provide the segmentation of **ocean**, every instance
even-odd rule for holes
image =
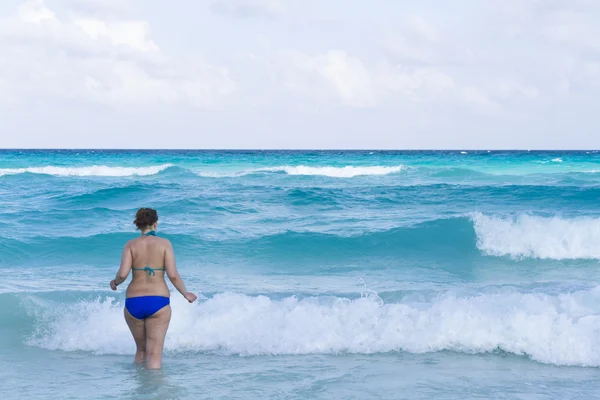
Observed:
[[[600,153],[591,151],[204,151],[2,150],[0,160],[0,399],[15,399],[585,399],[600,398]],[[138,207],[155,207],[160,215],[157,234],[172,241],[179,269],[189,290],[199,295],[199,301],[190,305],[171,286],[173,315],[167,337],[162,371],[148,371],[133,364],[134,343],[123,318],[126,283],[113,293],[108,286],[119,265],[123,244],[138,235],[132,222]]]

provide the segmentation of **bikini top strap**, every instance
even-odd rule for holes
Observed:
[[[155,271],[158,270],[167,270],[164,268],[157,268],[155,269],[148,266],[143,267],[145,268],[131,268],[134,270],[140,270],[147,271],[149,276],[154,276],[156,275]]]

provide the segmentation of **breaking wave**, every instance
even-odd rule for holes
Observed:
[[[323,176],[335,178],[350,178],[360,176],[367,176],[386,175],[400,172],[404,168],[402,165],[394,166],[346,166],[342,167],[324,166],[320,167],[306,166],[280,166],[260,168],[229,172],[213,171],[197,171],[200,176],[217,178],[224,177],[239,177],[254,174],[274,172],[284,173],[288,175],[296,176],[300,175],[309,176]]]
[[[156,174],[172,166],[172,164],[165,164],[161,165],[144,167],[114,167],[101,165],[97,165],[81,167],[66,167],[52,166],[4,169],[0,169],[0,176],[9,175],[14,175],[27,173],[60,176],[77,176],[84,177],[89,176],[112,177],[139,176],[146,176]]]
[[[274,355],[407,352],[416,353],[451,351],[473,354],[501,351],[526,356],[541,363],[577,366],[600,366],[600,289],[596,288],[567,294],[554,295],[508,292],[461,297],[446,294],[424,303],[385,303],[373,292],[355,299],[327,296],[300,299],[293,297],[275,300],[265,296],[251,296],[229,292],[216,295],[191,306],[177,296],[172,299],[173,314],[165,350],[172,352],[212,352],[241,355]],[[111,297],[58,306],[37,301],[28,313],[33,316],[36,334],[28,340],[29,344],[51,350],[88,351],[97,354],[133,354],[134,346],[122,314],[122,303]]]
[[[571,219],[556,217],[543,217],[524,214],[508,217],[502,217],[488,216],[481,213],[474,213],[472,217],[477,238],[477,247],[486,254],[496,256],[509,256],[519,258],[531,258],[560,260],[571,259],[600,259],[600,218],[580,217]]]

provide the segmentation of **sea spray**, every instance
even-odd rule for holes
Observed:
[[[421,303],[385,303],[372,291],[359,298],[351,299],[332,296],[300,298],[291,297],[275,301],[266,296],[250,296],[240,293],[224,292],[192,305],[177,297],[172,298],[173,315],[165,350],[172,352],[216,352],[220,354],[258,355],[331,354],[351,353],[368,354],[402,351],[416,353],[451,351],[471,354],[492,352],[499,350],[518,355],[525,355],[538,362],[557,365],[586,366],[600,367],[600,287],[568,294],[552,295],[507,291],[459,297],[451,293],[442,294],[432,301]],[[29,340],[29,344],[51,350],[87,351],[97,354],[131,354],[133,347],[129,332],[123,318],[122,303],[110,296],[57,308],[50,307],[36,313],[36,335]]]

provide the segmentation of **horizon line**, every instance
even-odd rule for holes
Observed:
[[[591,151],[600,152],[600,148],[564,149],[533,149],[521,148],[491,149],[481,148],[477,149],[473,148],[438,148],[406,149],[399,148],[395,149],[361,148],[300,148],[296,149],[290,148],[267,148],[263,149],[259,148],[184,148],[0,148],[0,152],[11,151],[174,151],[180,151],[205,152],[216,151],[239,152],[296,152],[303,151],[308,152],[312,151],[323,152],[361,152],[365,151],[388,152],[421,152],[430,151],[435,152],[452,151],[495,152],[514,152],[518,151],[529,152],[556,152],[560,151],[567,152],[578,152]]]

